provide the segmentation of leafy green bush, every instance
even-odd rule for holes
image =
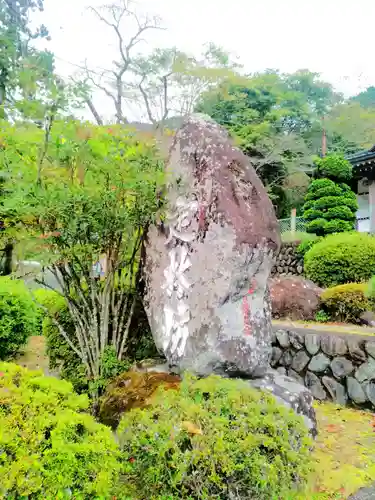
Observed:
[[[16,354],[21,347],[25,344],[29,336],[38,334],[38,310],[32,298],[23,281],[19,280],[14,280],[8,277],[0,277],[0,359],[5,359]]]
[[[307,252],[311,248],[323,238],[317,236],[313,234],[309,234],[310,238],[307,238],[298,245],[297,249],[297,253],[300,257],[304,257],[304,256]]]
[[[315,315],[315,321],[321,323],[325,323],[329,321],[330,317],[325,311],[321,310],[319,310]]]
[[[54,498],[101,499],[112,498],[112,489],[119,473],[118,449],[110,430],[97,422],[88,414],[84,412],[88,407],[87,397],[75,395],[70,383],[45,376],[40,372],[29,371],[14,364],[0,363],[0,498],[17,498],[50,499]]]
[[[375,301],[375,276],[372,276],[368,282],[365,294],[369,299],[374,299]]]
[[[316,166],[319,177],[326,178],[333,180],[337,182],[344,182],[350,180],[352,177],[352,167],[349,161],[342,156],[337,154],[331,154],[323,158],[317,158],[315,161]]]
[[[276,403],[272,396],[252,389],[243,381],[224,379],[217,376],[199,380],[186,376],[178,390],[159,390],[151,400],[152,406],[145,409],[134,409],[125,414],[118,429],[119,440],[126,469],[126,482],[120,490],[134,500],[147,498],[175,500],[195,498],[203,499],[252,498],[267,500],[275,498],[286,498],[297,485],[302,487],[306,480],[310,469],[310,441],[301,418]]]
[[[313,246],[306,254],[304,260],[304,271],[306,276],[320,286],[327,287],[341,284],[365,281],[369,280],[375,272],[375,238],[365,233],[352,232],[329,235]]]
[[[367,298],[366,295],[367,285],[364,283],[347,283],[349,284],[340,285],[329,288],[324,291],[320,298],[323,309],[328,313],[331,319],[347,322],[358,322],[362,313],[366,311],[374,310],[375,300]]]

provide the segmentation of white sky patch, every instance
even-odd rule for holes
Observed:
[[[348,95],[352,95],[375,83],[375,65],[372,58],[373,38],[373,20],[375,16],[375,4],[374,0],[215,0],[140,0],[137,6],[147,12],[160,15],[166,30],[149,32],[147,43],[139,46],[141,52],[157,47],[176,46],[181,49],[198,55],[205,43],[213,42],[236,54],[247,72],[261,71],[268,68],[279,69],[285,73],[304,68],[321,73],[322,78],[332,83],[336,89]],[[96,7],[104,4],[106,0],[45,0],[45,11],[39,18],[50,30],[52,41],[46,45],[57,57],[56,65],[58,73],[63,76],[68,76],[80,70],[74,64],[80,66],[86,59],[91,69],[110,68],[116,53],[115,39],[109,29],[87,10],[90,5]],[[95,93],[94,100],[99,112],[109,119],[114,113],[111,103],[100,93]],[[134,119],[146,119],[141,110],[133,107],[131,113]],[[89,113],[85,114],[85,118],[92,118]]]

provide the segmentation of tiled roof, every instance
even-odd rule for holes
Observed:
[[[346,156],[346,159],[351,163],[354,168],[356,167],[360,167],[372,164],[375,164],[375,146],[373,146],[370,150],[362,152],[354,153],[356,154]]]

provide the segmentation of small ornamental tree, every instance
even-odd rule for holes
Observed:
[[[316,174],[319,178],[312,182],[305,197],[304,212],[303,216],[307,222],[306,228],[307,232],[316,234],[322,236],[328,234],[353,230],[356,212],[359,208],[355,194],[345,182],[349,181],[352,176],[352,168],[349,162],[339,155],[330,155],[326,157],[316,160]]]
[[[96,381],[102,377],[102,357],[111,347],[120,361],[125,354],[127,337],[137,298],[136,289],[139,253],[145,228],[154,221],[159,205],[157,192],[162,173],[162,166],[153,143],[140,140],[134,133],[120,126],[111,128],[99,127],[73,122],[49,122],[45,129],[14,127],[1,122],[3,147],[0,151],[0,163],[5,166],[7,196],[4,201],[5,231],[17,239],[27,258],[37,260],[47,267],[58,284],[58,292],[66,302],[74,328],[72,337],[55,315],[52,319],[61,335],[84,365],[89,380]]]

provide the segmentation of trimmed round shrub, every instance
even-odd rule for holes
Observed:
[[[0,360],[6,359],[15,355],[31,335],[38,335],[38,309],[23,281],[19,280],[15,280],[8,277],[0,277]]]
[[[317,167],[317,172],[319,177],[328,178],[334,180],[338,182],[344,182],[350,180],[352,177],[352,166],[349,161],[345,159],[342,155],[334,154],[330,154],[323,158],[319,158],[314,161]]]
[[[199,380],[186,376],[178,390],[158,390],[151,400],[151,406],[143,409],[134,409],[125,414],[119,425],[118,434],[126,470],[126,480],[120,491],[134,500],[147,498],[175,500],[196,498],[203,499],[254,498],[258,500],[269,500],[275,498],[288,498],[292,491],[303,487],[308,477],[310,469],[310,440],[302,420],[285,407],[279,405],[271,395],[252,389],[243,381],[222,378],[214,376]]]
[[[375,272],[375,238],[365,233],[353,232],[329,235],[317,243],[305,254],[304,261],[304,272],[307,277],[320,286],[327,287],[341,284],[368,281]]]
[[[321,236],[336,232],[352,231],[354,227],[355,213],[358,208],[358,204],[355,195],[347,184],[341,183],[337,183],[328,178],[316,179],[310,184],[305,199],[304,211],[303,216],[307,223],[306,228],[307,232],[316,234]],[[321,160],[321,166],[332,160],[327,157]],[[322,170],[318,168],[318,173],[322,174],[323,171],[328,175],[325,168]],[[346,173],[341,180],[347,179]],[[332,176],[338,180],[337,175]]]
[[[324,231],[326,234],[330,234],[342,232],[349,232],[353,230],[353,223],[347,221],[341,220],[328,220],[324,225]]]
[[[319,199],[315,201],[307,202],[310,209],[313,205],[316,210],[327,210],[331,208],[342,206],[342,201],[340,197],[334,196],[327,196]],[[358,204],[356,198],[352,198],[351,196],[346,196],[345,201],[345,205],[355,212],[358,208]],[[303,206],[306,207],[307,203]]]
[[[358,322],[362,313],[374,310],[375,300],[366,297],[367,288],[367,284],[363,283],[347,283],[349,284],[340,285],[329,288],[322,292],[320,299],[324,311],[328,313],[331,319],[346,322]]]
[[[112,492],[120,467],[118,457],[119,451],[109,428],[96,422],[90,415],[84,412],[88,409],[88,399],[73,392],[71,384],[51,377],[44,377],[41,372],[30,371],[11,363],[0,363],[0,498],[28,498],[45,500],[54,498],[101,499],[112,498]]]

